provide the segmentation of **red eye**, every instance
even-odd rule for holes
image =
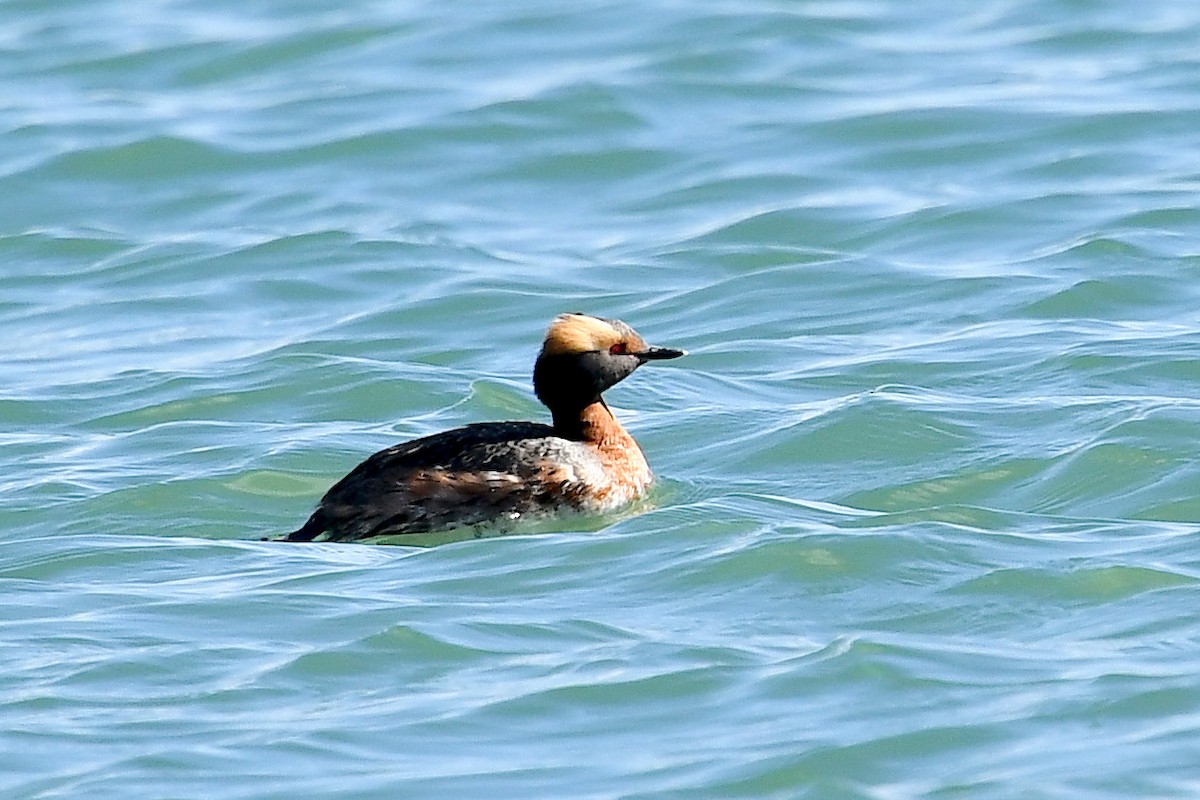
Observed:
[[[609,349],[610,354],[615,355],[623,355],[628,353],[628,347],[626,342],[619,342],[612,345]]]

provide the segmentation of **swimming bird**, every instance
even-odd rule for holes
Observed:
[[[551,411],[552,425],[521,421],[477,423],[395,445],[372,455],[329,489],[305,524],[282,539],[291,542],[360,540],[441,531],[551,515],[566,509],[596,514],[615,510],[643,495],[654,479],[641,448],[610,411],[601,394],[647,363],[686,355],[683,350],[651,346],[625,322],[570,312],[556,317],[548,328],[532,374],[536,397]]]

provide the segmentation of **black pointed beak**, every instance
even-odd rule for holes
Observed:
[[[653,360],[662,360],[678,358],[687,354],[685,350],[657,347],[649,347],[644,351],[635,354],[641,363]]]

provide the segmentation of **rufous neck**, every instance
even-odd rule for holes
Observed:
[[[623,437],[628,435],[602,399],[598,397],[581,409],[570,412],[553,410],[554,427],[560,435],[573,440],[600,443]]]

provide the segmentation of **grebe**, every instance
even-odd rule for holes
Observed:
[[[685,351],[650,346],[624,322],[575,313],[558,315],[549,327],[533,371],[535,396],[551,410],[553,425],[530,422],[483,422],[402,443],[372,455],[326,492],[313,514],[302,527],[286,536],[283,541],[350,541],[377,537],[435,532],[569,510],[598,513],[614,510],[644,494],[654,477],[638,444],[608,409],[601,394],[648,362],[685,356]]]

